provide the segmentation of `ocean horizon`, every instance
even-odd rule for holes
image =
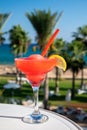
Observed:
[[[14,63],[14,56],[11,49],[9,42],[8,44],[4,44],[0,45],[0,65],[13,65]],[[41,54],[41,52],[37,43],[31,43],[28,48],[26,53],[22,55],[24,56],[22,57],[27,57],[32,54]],[[87,55],[85,56],[84,57],[85,62],[86,60],[86,67],[87,65]],[[36,46],[36,51],[34,50],[33,49],[34,46]]]
[[[13,65],[14,63],[14,56],[11,49],[10,44],[3,44],[1,45],[0,46],[0,64],[3,65]],[[39,48],[37,44],[35,43],[31,44],[30,44],[27,50],[27,52],[22,56],[25,57],[26,57],[32,54],[40,54],[41,53]],[[36,51],[33,51],[33,47],[36,46]]]

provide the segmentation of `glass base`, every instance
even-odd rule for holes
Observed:
[[[26,123],[34,124],[37,123],[43,123],[47,121],[48,120],[48,116],[41,114],[36,115],[30,114],[32,115],[28,115],[24,117],[23,118],[22,120]]]

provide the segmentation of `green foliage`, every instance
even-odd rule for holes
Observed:
[[[2,29],[10,15],[10,13],[6,13],[4,14],[0,14],[0,44],[2,44],[5,40],[4,36],[3,35],[8,32],[2,32]]]
[[[58,37],[51,46],[49,51],[49,55],[56,54],[62,55],[62,52],[65,46],[65,43],[62,38],[59,39]]]
[[[11,98],[15,98],[14,99],[20,100],[20,104],[23,100],[26,100],[26,97],[29,96],[33,99],[33,92],[31,86],[28,84],[23,84],[21,87],[21,88],[13,90],[14,89],[5,89],[3,88],[4,84],[6,84],[8,80],[8,78],[4,77],[6,78],[0,78],[0,102],[9,102],[7,101]],[[72,83],[72,81],[70,80],[65,79],[61,79],[60,82],[60,86],[59,84],[60,90],[60,95],[57,96],[55,95],[49,98],[49,103],[50,101],[51,105],[58,105],[58,102],[60,102],[64,104],[65,100],[65,97],[68,89],[71,89]],[[75,89],[76,96],[75,97],[72,101],[73,102],[83,102],[85,103],[87,99],[87,94],[78,95],[77,92],[77,90],[80,86],[80,80],[76,80]],[[50,92],[52,89],[54,92],[55,86],[55,80],[53,79],[51,79],[49,83],[49,88]],[[44,101],[43,100],[43,95],[44,97],[43,89],[44,85],[43,84],[40,88],[39,95],[40,100]],[[12,92],[14,92],[14,96],[12,97]]]
[[[59,19],[62,14],[62,12],[58,14],[57,12],[56,12],[52,14],[50,10],[46,11],[47,10],[40,11],[42,10],[34,10],[34,12],[28,13],[26,13],[26,16],[33,26],[37,34],[36,37],[37,43],[39,44],[40,48],[40,49],[44,49],[43,48],[49,39],[50,36],[55,26]]]
[[[10,15],[10,13],[6,13],[4,14],[0,14],[0,32],[2,28],[6,22]]]
[[[31,41],[32,40],[28,37],[28,33],[27,33],[22,29],[20,25],[16,25],[18,26],[13,26],[13,28],[9,31],[10,35],[9,40],[10,38],[11,44],[10,45],[12,49],[12,53],[13,52],[15,56],[19,56],[17,55],[22,56],[27,50],[28,46]]]
[[[78,72],[81,68],[82,65],[84,68],[85,63],[84,59],[84,55],[83,46],[80,41],[74,40],[73,39],[72,43],[68,43],[66,48],[63,52],[64,58],[66,59],[67,65],[67,70],[68,68],[72,70],[73,72],[78,73]]]

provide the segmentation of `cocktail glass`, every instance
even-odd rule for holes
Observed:
[[[15,61],[17,68],[24,73],[25,73],[25,74],[31,85],[34,93],[35,105],[33,113],[28,115],[23,118],[23,121],[29,123],[42,123],[47,121],[48,119],[47,115],[45,115],[41,113],[40,113],[38,105],[38,94],[39,88],[41,84],[45,78],[47,73],[50,71],[56,66],[65,70],[66,68],[66,63],[65,61],[61,56],[57,55],[53,55],[49,58],[46,58],[44,57],[55,37],[59,31],[59,29],[57,29],[48,42],[48,43],[43,51],[41,55],[37,54],[34,54],[26,58],[16,58]]]
[[[46,121],[47,119],[48,121],[48,117],[47,116],[40,113],[38,105],[38,94],[39,88],[43,80],[44,80],[47,73],[48,72],[53,69],[56,65],[57,64],[57,60],[54,58],[55,59],[51,58],[53,59],[43,57],[43,56],[37,54],[33,54],[35,55],[32,55],[26,58],[16,58],[15,61],[17,68],[24,73],[25,73],[26,77],[28,78],[33,90],[34,94],[35,104],[34,111],[33,113],[29,115],[24,117],[23,120],[24,122],[33,123],[41,123]]]

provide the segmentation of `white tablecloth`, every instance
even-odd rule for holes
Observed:
[[[61,114],[56,114],[50,111],[43,110],[39,110],[42,111],[40,112],[48,116],[49,120],[48,118],[48,121],[40,124],[31,124],[25,123],[22,121],[22,117],[24,117],[24,116],[29,114],[32,113],[33,109],[28,107],[25,107],[20,105],[4,104],[0,104],[0,130],[82,130],[82,128],[72,121],[64,116],[60,115]]]

